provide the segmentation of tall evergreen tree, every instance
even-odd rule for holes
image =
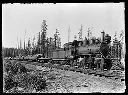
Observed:
[[[27,50],[27,51],[30,56],[30,49],[31,43],[30,42],[30,38],[28,39]]]
[[[56,29],[56,31],[54,35],[54,41],[55,45],[54,43],[54,49],[62,47],[61,46],[61,38],[58,36],[60,35],[58,29]]]
[[[79,35],[79,41],[82,41],[83,40],[82,37],[83,26],[81,24],[80,32],[78,33]]]
[[[44,58],[46,54],[46,35],[47,27],[46,20],[43,20],[41,27],[41,52],[43,55]]]
[[[24,42],[24,51],[26,49],[25,46],[25,39]]]
[[[39,32],[37,44],[37,48],[36,46],[37,50],[37,53],[40,53],[40,48],[41,42],[40,37],[41,39],[40,34],[40,32]]]

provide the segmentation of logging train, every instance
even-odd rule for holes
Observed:
[[[111,46],[110,44],[111,40],[111,36],[110,36],[104,32],[101,32],[102,35],[101,40],[102,41],[96,40],[90,40],[86,39],[83,43],[83,41],[79,41],[75,40],[72,42],[68,43],[68,46],[66,46],[62,49],[57,49],[54,51],[53,51],[51,56],[47,58],[45,58],[41,57],[41,54],[39,54],[33,57],[29,56],[30,57],[23,57],[18,59],[21,60],[27,60],[36,61],[44,63],[49,63],[49,62],[53,64],[67,65],[80,67],[84,68],[95,69],[105,69],[110,70],[112,66],[111,53]]]

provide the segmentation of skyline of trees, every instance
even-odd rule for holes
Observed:
[[[41,31],[39,33],[37,40],[37,42],[35,42],[35,35],[33,39],[34,40],[30,40],[30,36],[27,42],[26,44],[25,42],[25,38],[24,40],[24,44],[22,48],[21,38],[19,43],[17,39],[17,43],[18,42],[17,48],[7,48],[3,47],[2,50],[2,55],[5,57],[15,57],[19,55],[28,55],[39,54],[43,54],[43,57],[45,57],[49,55],[51,55],[50,52],[57,48],[61,48],[61,38],[58,36],[60,35],[58,31],[58,30],[57,28],[53,37],[49,37],[49,39],[46,34],[47,34],[47,27],[48,25],[46,24],[46,20],[43,20],[42,24],[41,25]]]
[[[10,57],[8,56],[15,57],[19,55],[28,55],[39,54],[43,54],[43,57],[48,57],[48,55],[51,56],[51,52],[56,49],[60,49],[61,47],[61,41],[60,34],[58,29],[56,29],[53,37],[49,37],[48,39],[47,34],[47,29],[48,31],[47,26],[48,26],[45,19],[44,21],[43,19],[41,26],[41,30],[38,34],[37,41],[35,41],[35,34],[34,36],[31,41],[29,36],[29,38],[27,42],[28,43],[25,43],[25,39],[23,40],[24,42],[24,44],[22,48],[21,38],[19,43],[17,39],[18,45],[18,47],[16,48],[8,48],[2,47],[2,53],[4,57]],[[121,38],[120,43],[123,43],[122,40],[124,36],[124,32],[122,31],[121,30],[120,38],[120,40]],[[83,40],[85,39],[81,38],[82,36],[82,24],[81,27],[79,34],[79,39],[84,39]],[[88,35],[87,39],[90,36],[92,35],[89,33],[89,31],[91,32],[89,27],[88,30]]]

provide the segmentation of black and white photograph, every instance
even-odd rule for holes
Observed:
[[[113,2],[109,3],[2,3],[2,52],[3,74],[3,93],[126,93],[125,70],[125,57],[126,53],[125,34],[125,2],[114,3]]]

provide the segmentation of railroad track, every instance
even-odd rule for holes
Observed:
[[[108,71],[104,71],[96,70],[88,69],[78,68],[78,66],[71,67],[70,65],[63,65],[57,64],[47,63],[33,62],[27,63],[27,61],[21,61],[21,62],[25,63],[24,62],[28,64],[40,66],[45,67],[54,68],[64,70],[78,72],[86,74],[91,75],[102,77],[116,79],[114,80],[119,79],[120,81],[124,81],[125,80],[124,77],[126,75],[120,73],[123,71],[117,70],[113,71],[115,70],[111,71],[112,70]]]

